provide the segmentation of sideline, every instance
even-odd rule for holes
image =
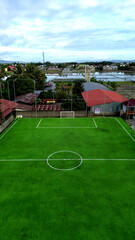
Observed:
[[[121,126],[126,132],[135,143],[135,140],[125,128],[116,117],[115,119]]]
[[[0,141],[7,133],[19,120],[17,120],[11,127],[7,129],[5,133],[0,137]]]

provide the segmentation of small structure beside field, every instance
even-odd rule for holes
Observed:
[[[121,105],[121,103],[128,100],[128,99],[117,93],[116,92],[103,89],[96,89],[94,90],[82,92],[82,97],[83,95],[84,101],[85,101],[90,112],[96,114],[101,114],[103,113],[108,115],[109,114],[116,114],[120,113]]]
[[[124,102],[123,103],[123,111],[126,115],[128,117],[132,118],[135,114],[135,99],[131,98],[133,99],[128,100]]]

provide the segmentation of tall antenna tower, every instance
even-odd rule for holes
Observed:
[[[44,55],[44,51],[43,53],[43,67],[45,62]]]

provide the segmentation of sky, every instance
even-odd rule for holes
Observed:
[[[0,0],[0,60],[20,61],[31,62],[43,62],[43,53],[44,51],[45,61],[58,62],[82,61],[115,60],[135,60],[135,0],[55,0],[40,0],[36,1],[32,0],[5,0]]]

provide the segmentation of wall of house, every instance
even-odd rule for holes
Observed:
[[[95,109],[99,108],[100,109],[100,113],[108,114],[109,113],[120,113],[121,105],[121,103],[116,102],[105,104],[93,106],[91,107],[90,111],[94,113],[95,111]]]

